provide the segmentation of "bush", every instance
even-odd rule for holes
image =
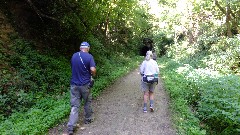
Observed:
[[[0,122],[0,130],[1,134],[9,135],[28,134],[40,134],[44,133],[51,127],[69,114],[70,107],[69,102],[69,94],[66,94],[61,96],[55,97],[57,96],[51,97],[49,96],[36,102],[36,104],[32,108],[25,112],[17,112],[12,114],[9,118],[5,120]]]
[[[176,118],[177,123],[180,131],[184,132],[188,134],[194,134],[190,129],[194,127],[202,128],[206,129],[208,134],[240,134],[240,122],[239,120],[240,116],[239,112],[240,108],[240,93],[240,85],[238,82],[240,81],[240,77],[235,75],[223,75],[218,72],[207,69],[200,68],[196,69],[191,66],[187,64],[182,64],[169,60],[163,69],[162,69],[164,80],[166,87],[170,94],[170,96],[174,103],[173,107],[176,112],[180,112],[178,117],[183,119]],[[186,108],[184,110],[184,104],[190,107],[191,111]],[[185,119],[189,121],[184,124],[183,124]],[[195,124],[191,123],[195,120]],[[185,117],[190,117],[191,119],[187,118]],[[200,132],[201,134],[204,130]]]
[[[185,76],[177,72],[178,67],[182,66],[182,64],[180,64],[170,59],[165,59],[167,58],[163,57],[162,58],[158,60],[160,64],[161,67],[160,72],[163,79],[164,85],[166,90],[169,94],[171,99],[171,109],[173,113],[173,119],[177,128],[177,129],[178,134],[187,134],[202,135],[207,134],[205,130],[201,129],[200,124],[200,120],[193,114],[193,110],[190,106],[190,109],[189,107],[191,104],[191,102],[195,102],[195,96],[193,99],[189,99],[190,95],[194,95],[196,91],[192,91],[192,87],[190,87],[190,85],[186,80]]]
[[[199,85],[201,92],[202,90],[202,95],[199,101],[198,110],[198,115],[208,126],[209,127],[217,133],[215,134],[239,134],[240,132],[240,97],[240,86],[239,81],[240,83],[240,76],[229,75],[227,76],[221,76],[217,78],[213,78],[209,77],[203,81],[206,81],[200,85]]]
[[[232,38],[226,39],[228,38],[224,38],[220,40],[217,43],[212,45],[209,51],[211,54],[203,59],[203,60],[209,68],[219,71],[222,73],[226,74],[231,73],[239,74],[240,72],[240,42],[238,38]]]
[[[8,63],[10,68],[5,68],[3,72],[0,73],[4,76],[0,81],[1,88],[0,89],[1,94],[0,99],[1,103],[0,104],[1,109],[0,114],[4,116],[9,116],[13,112],[18,111],[22,112],[25,111],[33,105],[34,105],[37,100],[46,95],[59,94],[67,91],[70,73],[69,63],[65,58],[61,57],[57,58],[51,57],[47,55],[43,55],[38,52],[33,50],[33,44],[21,39],[15,39],[10,51],[13,53],[8,53],[4,54],[4,58]]]

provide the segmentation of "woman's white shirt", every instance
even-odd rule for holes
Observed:
[[[140,67],[140,73],[145,75],[149,75],[158,74],[159,72],[159,70],[158,65],[156,61],[152,59],[148,60],[150,61],[145,60],[143,61]]]

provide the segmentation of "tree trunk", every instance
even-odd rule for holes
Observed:
[[[110,10],[107,15],[105,23],[105,27],[104,31],[105,39],[107,39],[107,34],[109,22],[110,12]]]
[[[231,23],[231,19],[230,12],[231,14],[230,10],[230,6],[229,2],[227,2],[227,6],[226,19],[227,35],[228,37],[232,37],[231,26],[230,21]]]

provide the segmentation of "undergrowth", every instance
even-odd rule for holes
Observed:
[[[172,101],[172,105],[171,107],[175,113],[174,118],[179,134],[192,134],[223,135],[236,135],[240,134],[240,98],[239,56],[239,46],[240,48],[239,40],[236,38],[229,39],[217,38],[219,40],[209,47],[207,44],[200,44],[190,45],[185,42],[184,43],[171,46],[167,53],[167,55],[159,60],[161,64],[161,72],[167,92],[168,91]]]
[[[225,135],[229,134],[236,135],[240,133],[240,120],[239,122],[240,114],[239,115],[240,107],[240,83],[240,77],[235,75],[223,75],[218,72],[211,71],[207,69],[195,69],[188,65],[179,63],[169,59],[162,58],[160,61],[162,67],[161,72],[164,82],[166,90],[168,91],[172,101],[172,109],[176,112],[174,116],[179,133],[180,134],[218,134]]]

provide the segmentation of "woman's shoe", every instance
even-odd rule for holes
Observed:
[[[153,105],[150,105],[150,112],[154,112]]]
[[[147,111],[147,107],[144,107],[143,110],[144,113],[148,112]]]

